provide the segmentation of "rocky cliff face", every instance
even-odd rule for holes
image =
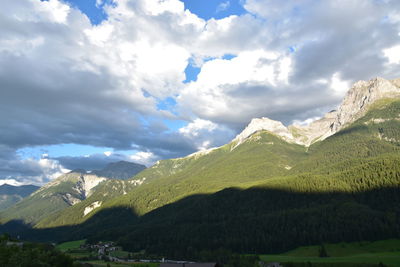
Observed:
[[[80,176],[78,181],[74,187],[72,188],[75,190],[81,195],[83,199],[85,199],[90,196],[93,192],[93,189],[100,183],[106,180],[106,178],[95,176],[97,175],[86,174]]]
[[[34,193],[33,195],[37,195],[43,198],[49,197],[53,195],[56,195],[60,197],[67,203],[70,205],[74,205],[89,197],[93,192],[95,187],[102,182],[106,180],[106,178],[97,176],[92,174],[87,174],[86,171],[81,170],[77,170],[63,175],[51,182],[47,184]]]
[[[375,101],[386,98],[400,97],[400,89],[397,85],[397,81],[389,81],[382,78],[377,78],[367,82],[365,81],[360,81],[353,85],[353,86],[348,92],[339,108],[335,120],[330,127],[331,134],[333,134],[365,115],[369,108]]]
[[[287,142],[300,144],[305,146],[309,146],[313,143],[323,140],[341,130],[366,114],[369,108],[378,100],[386,98],[393,98],[400,97],[400,79],[389,81],[382,78],[376,78],[369,81],[360,81],[354,84],[349,90],[337,111],[332,111],[328,113],[322,118],[306,126],[291,125],[286,128],[281,122],[263,118],[253,119],[250,123],[232,142],[235,142],[234,148],[241,144],[250,136],[256,132],[263,130],[268,131],[280,137]]]

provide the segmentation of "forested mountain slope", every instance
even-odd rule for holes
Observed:
[[[146,248],[153,251],[164,251],[171,254],[178,253],[189,257],[195,251],[226,247],[241,252],[273,252],[284,251],[299,245],[358,240],[373,240],[389,237],[400,237],[400,101],[386,100],[378,104],[363,117],[338,133],[311,146],[307,153],[307,157],[300,161],[284,176],[270,178],[249,189],[226,189],[215,194],[193,196],[155,210],[145,215],[130,228],[124,228],[128,235],[119,237],[122,244],[132,249]]]

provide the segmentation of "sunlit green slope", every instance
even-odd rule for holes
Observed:
[[[346,128],[332,136],[321,142],[316,143],[309,148],[307,159],[297,164],[291,171],[291,173],[311,172],[321,174],[326,174],[333,170],[342,170],[347,168],[359,161],[371,157],[375,157],[387,153],[398,153],[400,142],[400,101],[395,99],[384,99],[376,102],[364,116]]]
[[[38,223],[40,227],[79,223],[89,218],[81,215],[85,205],[95,201],[100,201],[104,203],[100,208],[95,210],[94,213],[106,208],[117,206],[128,206],[133,207],[141,214],[196,193],[212,193],[225,188],[234,186],[245,187],[275,176],[286,175],[291,167],[298,161],[306,157],[306,148],[295,144],[290,144],[267,132],[260,132],[251,137],[248,141],[234,149],[232,143],[211,151],[206,154],[197,154],[184,158],[161,161],[154,166],[143,171],[127,182],[134,183],[140,182],[144,184],[135,187],[130,190],[126,190],[127,194],[121,194],[117,197],[107,201],[99,195],[108,192],[106,187],[103,191],[99,190],[91,197],[85,201],[66,210],[50,219],[46,219]]]
[[[76,204],[44,217],[35,226],[40,228],[54,225],[55,221],[59,225],[71,225],[75,224],[80,223],[88,219],[99,209],[101,209],[102,205],[107,201],[114,198],[125,194],[141,184],[142,180],[133,180],[129,181],[121,180],[117,180],[109,179],[111,180],[106,180],[98,185],[96,187],[93,193],[85,199],[80,202]]]
[[[86,174],[86,172],[77,170],[63,175],[44,186],[31,195],[15,205],[0,213],[0,217],[3,222],[13,219],[21,220],[26,223],[34,224],[43,218],[48,217],[57,212],[82,201],[92,194],[95,190],[96,186],[106,180],[106,178],[98,177],[94,175]]]

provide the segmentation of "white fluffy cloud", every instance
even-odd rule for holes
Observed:
[[[20,186],[24,184],[14,179],[1,179],[0,181],[0,185],[9,184],[7,185]]]
[[[384,49],[383,52],[386,58],[388,59],[390,65],[391,64],[400,64],[400,45],[397,45],[392,47]]]
[[[202,68],[197,80],[187,85],[181,93],[178,99],[184,109],[191,109],[199,116],[217,122],[222,122],[231,124],[248,122],[250,118],[273,112],[277,107],[288,106],[298,95],[290,95],[286,88],[289,86],[289,79],[292,69],[292,57],[287,53],[283,53],[261,50],[255,50],[241,52],[231,60],[217,59],[205,63]]]
[[[221,126],[208,120],[196,119],[190,123],[186,126],[179,129],[179,133],[186,139],[195,146],[196,150],[204,150],[213,147],[217,145],[222,145],[224,140],[228,140],[233,137],[233,131],[223,126]]]
[[[32,158],[22,159],[15,155],[13,155],[6,159],[0,159],[0,164],[2,164],[2,168],[0,170],[1,179],[0,180],[0,184],[5,183],[13,185],[32,184],[41,185],[50,181],[56,178],[62,174],[71,170],[65,168],[56,160],[46,158],[36,159]]]
[[[147,152],[141,151],[129,156],[129,157],[132,161],[138,163],[142,164],[146,166],[150,166],[154,164],[159,158],[159,157],[151,152]]]

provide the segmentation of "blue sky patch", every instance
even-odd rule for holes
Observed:
[[[236,55],[230,54],[226,54],[221,58],[225,60],[230,60],[237,57]]]
[[[170,130],[170,132],[174,132],[187,125],[188,125],[188,122],[183,120],[166,120],[166,119],[162,121],[167,125],[167,126]]]
[[[97,25],[108,18],[108,17],[103,8],[106,5],[114,5],[113,1],[111,0],[104,0],[98,5],[96,5],[96,0],[65,0],[65,2],[69,3],[72,7],[76,7],[77,8],[88,17],[93,25]]]
[[[290,53],[295,53],[297,49],[296,46],[290,46],[289,49]]]
[[[213,0],[207,1],[207,4],[205,4],[205,1],[199,0],[183,0],[186,9],[188,9],[193,13],[202,18],[208,20],[212,18],[219,19],[233,15],[241,15],[247,12],[246,11],[241,3],[241,0]]]
[[[175,107],[177,103],[174,98],[170,97],[168,97],[158,102],[157,105],[158,110],[170,110],[174,107]]]
[[[56,145],[41,146],[33,147],[29,147],[18,150],[18,154],[22,159],[26,159],[30,158],[39,159],[41,158],[43,154],[49,154],[49,157],[55,158],[56,157],[69,156],[74,157],[95,154],[99,153],[103,153],[106,151],[113,151],[113,149],[108,147],[96,147],[88,145],[72,144],[60,144]]]
[[[201,70],[201,68],[195,66],[194,63],[191,59],[185,70],[186,79],[182,82],[187,83],[188,83],[192,81],[196,81],[197,79],[197,77]]]

